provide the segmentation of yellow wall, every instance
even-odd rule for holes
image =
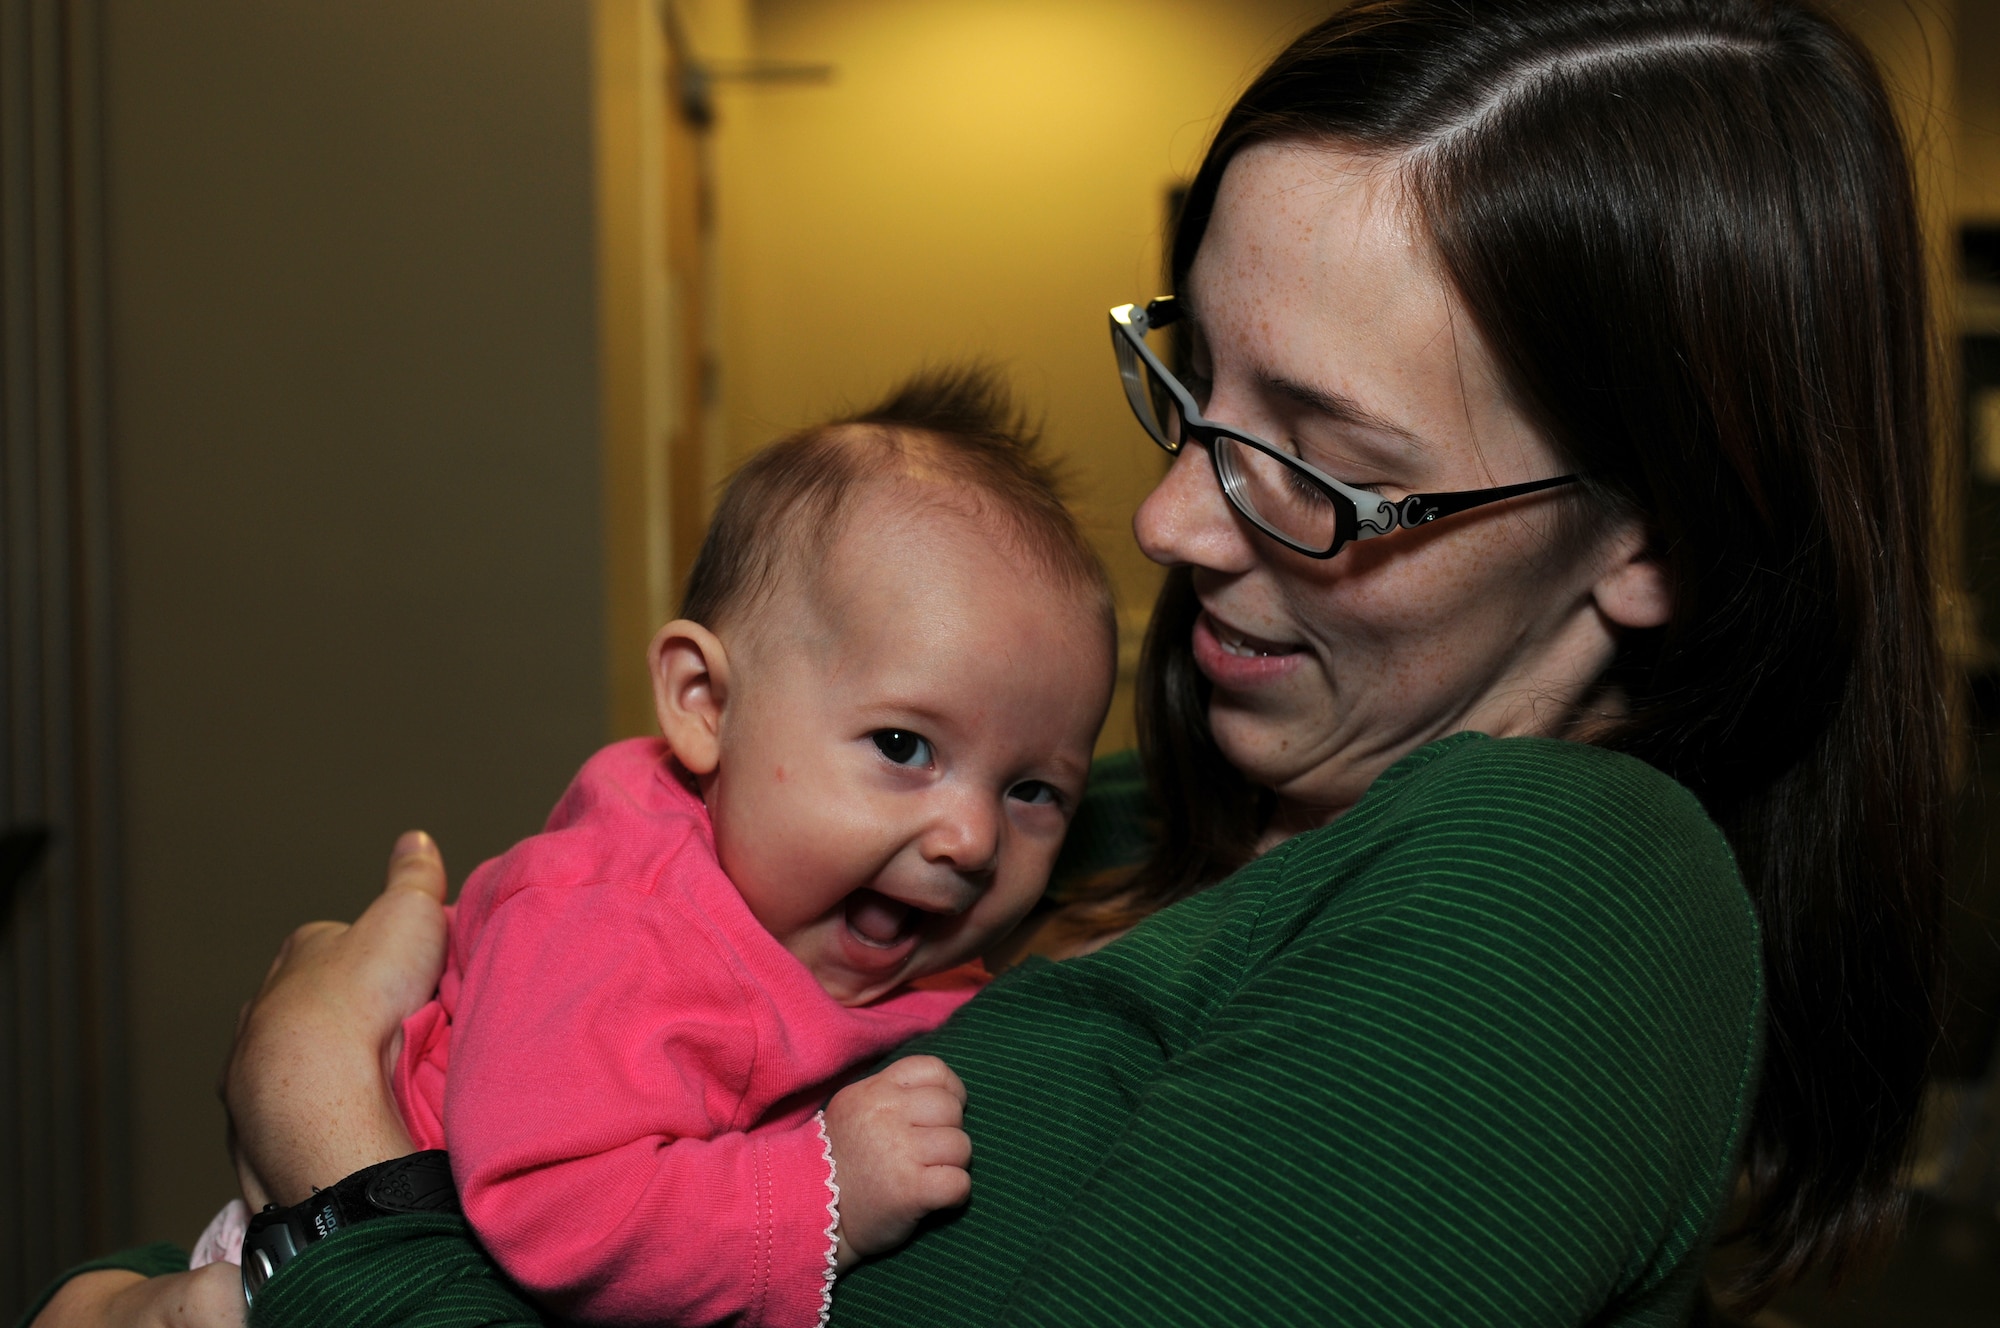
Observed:
[[[1958,36],[1956,70],[1958,109],[1958,199],[1960,216],[1992,223],[2000,222],[2000,0],[1958,0],[1957,15]]]
[[[1128,617],[1142,622],[1158,580],[1129,538],[1130,514],[1160,473],[1162,458],[1133,422],[1115,382],[1105,317],[1109,306],[1158,294],[1166,188],[1193,171],[1215,118],[1259,65],[1330,5],[1286,0],[770,0],[750,6],[753,53],[767,59],[832,63],[837,72],[827,85],[731,86],[721,104],[719,194],[727,458],[740,457],[783,431],[866,400],[918,365],[981,355],[1010,369],[1032,407],[1046,412],[1052,449],[1069,463],[1077,505],[1113,570]],[[1129,742],[1128,722],[1115,717],[1105,741]]]

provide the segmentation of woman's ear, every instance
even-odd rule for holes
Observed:
[[[1611,559],[1592,589],[1593,600],[1604,617],[1617,626],[1634,630],[1665,625],[1673,611],[1672,587],[1664,564],[1653,553],[1646,531],[1635,522],[1612,538]]]
[[[691,620],[677,619],[663,626],[650,644],[649,657],[658,719],[663,735],[682,765],[699,778],[713,773],[719,762],[720,726],[729,691],[729,662],[722,643],[712,632]]]

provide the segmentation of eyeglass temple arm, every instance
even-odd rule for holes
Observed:
[[[1569,475],[1488,489],[1430,494],[1413,494],[1393,504],[1399,525],[1407,529],[1480,506],[1527,494],[1577,482],[1577,476]]]

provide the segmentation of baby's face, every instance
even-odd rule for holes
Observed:
[[[1108,631],[1094,603],[1055,584],[1026,557],[1010,556],[989,524],[882,496],[859,499],[826,566],[797,590],[780,589],[730,651],[733,679],[721,723],[719,765],[705,785],[722,864],[755,916],[844,1004],[866,1004],[908,980],[962,964],[1015,926],[1042,892],[1084,785],[1095,737],[1107,708],[1115,666]]]

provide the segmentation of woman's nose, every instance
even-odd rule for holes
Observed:
[[[1222,493],[1205,447],[1191,443],[1183,446],[1165,476],[1134,514],[1134,534],[1144,555],[1163,565],[1191,565],[1227,572],[1246,571],[1256,556],[1240,521]]]
[[[949,798],[926,831],[920,847],[925,860],[936,865],[947,866],[962,876],[979,877],[991,872],[997,860],[1000,835],[1000,813],[990,797],[968,793]]]

